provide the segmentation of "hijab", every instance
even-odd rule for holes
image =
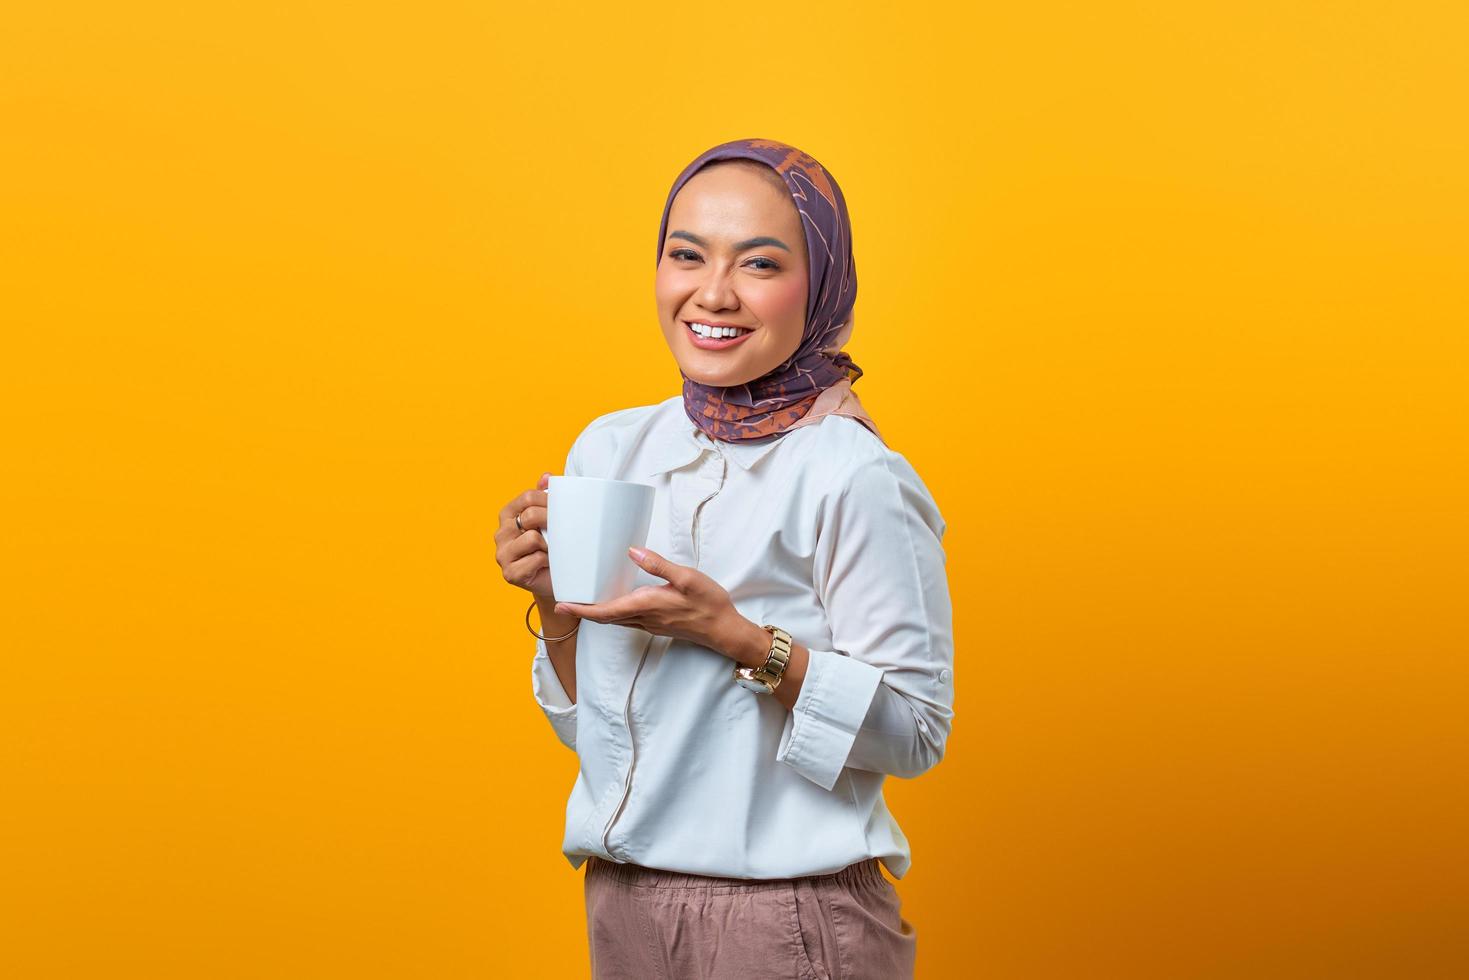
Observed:
[[[842,348],[851,335],[856,282],[849,215],[841,188],[817,160],[791,145],[768,139],[741,139],[720,144],[698,155],[676,178],[666,200],[659,229],[658,256],[661,261],[672,203],[680,188],[704,166],[717,160],[748,159],[768,165],[781,177],[801,217],[807,248],[809,275],[806,320],[799,345],[790,357],[762,376],[744,384],[728,387],[704,385],[683,375],[683,398],[686,415],[711,438],[726,441],[757,439],[818,422],[826,415],[843,415],[857,420],[882,440],[875,424],[851,387],[864,373]]]

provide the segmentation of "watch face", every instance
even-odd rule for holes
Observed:
[[[768,694],[773,692],[767,683],[757,679],[753,679],[738,675],[735,679],[736,683],[745,688],[754,692]]]

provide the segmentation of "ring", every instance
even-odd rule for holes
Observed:
[[[521,516],[519,512],[515,517],[515,523],[519,532],[523,533],[525,530],[521,523]]]

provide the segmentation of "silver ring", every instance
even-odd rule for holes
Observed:
[[[523,527],[521,523],[521,516],[519,512],[515,517],[515,523],[519,532],[524,533],[525,529]]]

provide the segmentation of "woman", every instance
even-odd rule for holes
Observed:
[[[547,475],[501,510],[496,553],[506,580],[532,593],[541,621],[532,671],[533,691],[559,739],[580,756],[580,771],[568,801],[563,851],[574,868],[587,864],[584,882],[593,973],[596,978],[912,977],[917,937],[878,861],[899,879],[910,865],[909,844],[882,799],[884,776],[915,777],[940,761],[953,714],[951,611],[941,544],[945,523],[924,484],[902,456],[887,447],[851,387],[863,373],[841,348],[851,333],[856,283],[846,202],[833,178],[812,157],[776,140],[738,140],[704,151],[674,180],[660,224],[655,294],[663,333],[683,377],[682,393],[657,404],[615,411],[591,421],[571,446],[564,473],[649,483],[657,490],[647,549],[631,549],[638,585],[630,594],[594,605],[555,601],[545,541]]]

